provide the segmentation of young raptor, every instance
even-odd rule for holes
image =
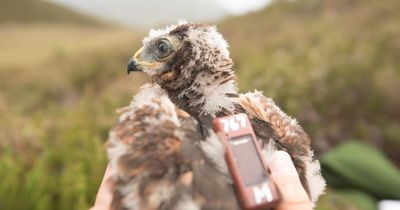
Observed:
[[[288,116],[270,99],[265,97],[258,91],[242,94],[238,93],[235,75],[233,69],[233,62],[230,56],[227,43],[214,26],[182,22],[159,30],[150,30],[148,37],[143,39],[143,45],[135,54],[128,64],[128,73],[132,71],[143,71],[152,77],[153,81],[163,89],[174,104],[188,113],[197,120],[203,139],[214,135],[210,128],[212,118],[237,113],[246,113],[249,117],[263,151],[266,156],[273,150],[286,150],[290,155],[298,172],[303,186],[306,190],[311,200],[315,202],[319,195],[323,193],[325,186],[325,182],[320,173],[320,166],[318,161],[314,160],[309,138],[297,121]],[[202,151],[216,163],[217,167],[223,158],[222,152],[215,151],[213,147],[203,147]],[[225,169],[218,168],[223,172]]]

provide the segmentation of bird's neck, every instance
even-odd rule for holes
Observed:
[[[217,73],[209,71],[205,71],[198,74],[193,82],[186,88],[185,88],[179,92],[176,92],[170,95],[171,100],[180,108],[189,113],[190,115],[199,119],[204,118],[208,118],[222,115],[222,113],[228,113],[233,111],[238,98],[238,92],[235,77],[232,71],[221,72]]]

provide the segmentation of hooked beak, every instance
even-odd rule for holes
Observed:
[[[139,71],[140,71],[140,69],[136,60],[137,59],[131,58],[129,61],[127,68],[127,73],[129,74],[130,72]]]
[[[138,61],[138,58],[143,50],[143,47],[141,47],[134,55],[129,61],[127,68],[127,73],[129,74],[131,72],[137,71],[141,71],[142,69],[141,62]]]

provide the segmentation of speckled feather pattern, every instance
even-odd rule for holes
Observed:
[[[258,91],[243,94],[239,94],[227,43],[215,26],[182,22],[157,30],[151,30],[143,42],[144,49],[161,38],[168,37],[179,41],[179,48],[170,56],[151,67],[146,67],[142,70],[150,75],[155,83],[141,90],[135,97],[131,105],[123,109],[117,125],[111,130],[107,148],[113,172],[113,178],[116,184],[114,190],[113,210],[150,209],[205,209],[209,210],[240,209],[224,159],[224,151],[219,140],[211,128],[211,120],[216,117],[239,113],[247,113],[266,158],[276,150],[283,150],[289,153],[298,172],[301,181],[314,204],[325,188],[325,182],[320,173],[320,163],[314,159],[309,137],[295,119],[288,116],[271,100]]]
[[[159,85],[145,85],[135,97],[130,105],[118,110],[120,116],[117,125],[111,130],[109,139],[106,146],[112,170],[112,180],[114,184],[111,190],[113,195],[112,210],[161,209],[166,210],[170,209],[181,210],[217,209],[226,210],[239,208],[230,179],[226,173],[222,173],[211,159],[202,151],[203,145],[201,137],[197,131],[196,122],[185,112],[175,107],[164,92],[158,86]],[[216,136],[210,136],[206,142],[219,142]],[[213,187],[217,188],[211,192],[208,191]]]
[[[308,152],[310,148],[310,140],[308,136],[297,122],[296,120],[290,117],[285,113],[274,103],[272,99],[264,97],[262,93],[257,91],[244,94],[239,94],[239,102],[241,106],[245,109],[251,118],[256,118],[261,119],[270,123],[272,128],[279,137],[281,141],[289,143],[295,143],[295,141],[299,141],[298,143],[306,146],[306,151]]]
[[[239,103],[244,108],[251,119],[260,119],[270,123],[271,127],[277,135],[278,137],[279,144],[283,145],[282,149],[287,151],[295,162],[302,162],[306,163],[297,165],[297,170],[303,172],[299,175],[312,201],[314,205],[318,198],[324,191],[325,187],[325,181],[321,175],[319,163],[317,160],[313,160],[313,153],[310,147],[311,140],[296,120],[290,117],[285,113],[274,103],[272,99],[264,97],[264,96],[260,91],[257,91],[239,95]]]
[[[320,174],[318,161],[313,161],[313,153],[310,146],[310,139],[296,120],[288,116],[270,99],[263,96],[261,92],[250,93],[239,95],[236,84],[236,79],[233,69],[233,63],[229,55],[228,45],[222,35],[217,32],[215,27],[202,24],[183,23],[173,27],[167,27],[168,31],[158,34],[158,36],[174,36],[182,40],[182,46],[173,57],[165,62],[177,76],[172,80],[155,79],[167,93],[169,97],[175,105],[184,110],[199,121],[206,130],[211,127],[211,119],[218,116],[244,112],[250,116],[252,125],[261,144],[265,148],[273,140],[276,149],[287,151],[291,156],[298,172],[303,185],[312,200],[316,201],[319,195],[323,193],[325,182]],[[208,131],[208,135],[213,134]]]
[[[154,86],[145,86],[134,99],[131,105],[120,110],[121,115],[118,124],[111,130],[109,139],[107,143],[107,149],[110,162],[113,173],[112,178],[115,184],[113,189],[114,201],[113,199],[112,209],[159,209],[160,205],[179,196],[178,192],[182,186],[179,182],[179,174],[188,170],[188,165],[184,161],[180,151],[183,143],[179,120],[175,111],[175,107],[163,93]]]

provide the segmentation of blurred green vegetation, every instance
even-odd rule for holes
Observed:
[[[309,0],[299,0],[297,1],[278,1],[261,12],[229,19],[220,24],[220,28],[230,44],[232,55],[235,61],[241,90],[262,89],[266,95],[271,97],[287,112],[298,119],[312,138],[317,154],[322,154],[334,146],[351,138],[359,139],[384,151],[396,165],[400,167],[400,12],[400,0],[339,0],[331,1]]]
[[[64,55],[51,58],[42,63],[29,66],[3,69],[0,72],[1,83],[0,92],[0,177],[2,181],[0,185],[0,208],[9,210],[18,209],[86,209],[92,204],[107,163],[105,152],[102,145],[107,138],[108,131],[115,122],[116,118],[115,109],[127,104],[141,81],[140,77],[136,78],[134,84],[125,74],[126,58],[130,56],[130,46],[134,46],[131,38],[126,44],[118,46],[113,42],[109,43],[112,48],[106,50]]]
[[[368,145],[353,141],[349,141],[325,153],[321,159],[322,168],[328,185],[329,186],[342,189],[357,189],[367,193],[377,199],[400,199],[400,170],[393,165],[381,152]]]
[[[11,210],[24,209],[39,210],[62,209],[85,209],[92,205],[107,162],[102,145],[117,117],[114,110],[127,104],[145,78],[137,74],[131,79],[125,73],[127,60],[139,45],[144,34],[110,26],[72,12],[61,12],[59,7],[46,2],[34,0],[0,0],[0,105],[0,209]],[[299,0],[295,1],[278,1],[262,11],[244,16],[231,18],[217,24],[229,42],[242,91],[259,89],[272,98],[287,112],[298,119],[312,138],[317,154],[323,154],[334,146],[351,138],[370,144],[383,151],[396,165],[400,166],[400,36],[400,2],[396,0],[375,1],[371,0],[338,0],[332,1]],[[354,190],[339,191],[329,188],[328,195],[321,198],[318,209],[371,209],[370,195]],[[17,10],[23,6],[29,11]],[[40,11],[40,15],[28,9]],[[363,205],[357,206],[355,200]]]
[[[0,8],[0,54],[0,204],[1,210],[17,210],[24,209],[39,210],[62,209],[68,210],[89,208],[92,204],[107,163],[103,142],[107,139],[108,131],[115,122],[117,115],[114,110],[127,104],[142,80],[139,75],[134,82],[126,76],[126,63],[132,52],[132,48],[137,47],[140,43],[138,38],[142,35],[95,21],[81,15],[43,1],[25,0],[2,1]],[[14,18],[18,12],[22,13],[18,18]],[[11,11],[7,19],[7,14],[2,11]],[[25,13],[25,9],[31,11]]]

